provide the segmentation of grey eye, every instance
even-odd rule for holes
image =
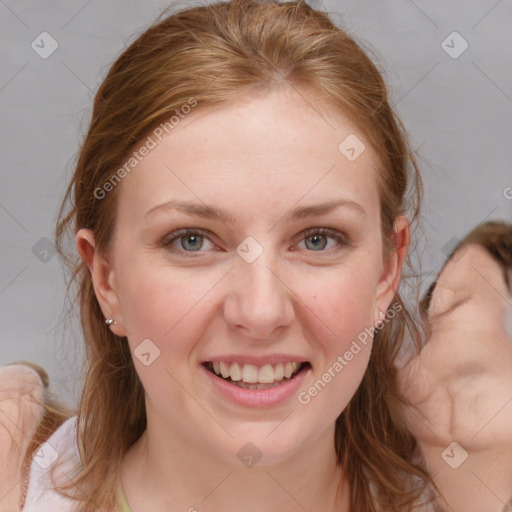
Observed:
[[[181,243],[180,243],[183,249],[189,251],[197,251],[202,247],[203,243],[203,237],[200,235],[191,234],[185,235],[180,237]]]
[[[305,238],[306,244],[306,246],[308,246],[307,242],[312,240],[312,246],[313,250],[317,250],[318,249],[323,250],[327,245],[327,238],[329,238],[324,235],[320,235],[316,234]]]

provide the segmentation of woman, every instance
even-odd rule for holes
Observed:
[[[77,286],[87,358],[87,373],[77,413],[66,420],[34,456],[24,510],[94,510],[119,510],[124,499],[133,512],[148,510],[280,510],[394,511],[412,510],[429,479],[423,470],[410,461],[416,445],[401,421],[393,362],[407,332],[416,342],[419,335],[398,290],[403,266],[409,264],[410,225],[418,218],[422,183],[402,125],[389,105],[386,87],[376,67],[353,39],[304,2],[237,0],[179,11],[149,28],[116,60],[96,95],[91,121],[60,216],[55,238]],[[66,254],[66,233],[74,237],[80,260]],[[52,474],[57,478],[53,490],[42,491]]]
[[[420,355],[408,363],[400,374],[405,395],[416,407],[406,409],[407,424],[417,439],[426,466],[442,494],[437,503],[438,510],[486,512],[510,510],[512,491],[512,358],[512,225],[504,222],[490,221],[475,227],[455,248],[420,304],[430,326],[430,335]]]

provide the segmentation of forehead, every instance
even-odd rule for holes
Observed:
[[[226,105],[192,112],[184,117],[149,153],[122,183],[120,207],[124,205],[141,212],[160,202],[172,199],[194,199],[217,205],[233,204],[238,199],[246,205],[257,206],[258,201],[271,198],[277,208],[282,197],[283,207],[293,207],[290,201],[307,203],[325,199],[327,192],[334,198],[340,193],[348,198],[364,204],[373,213],[378,212],[379,197],[377,184],[379,161],[363,134],[342,114],[328,114],[318,108],[318,103],[306,102],[299,96],[286,92],[275,92],[270,94],[241,99]],[[352,162],[338,147],[348,136],[359,155]]]

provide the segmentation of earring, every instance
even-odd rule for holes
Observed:
[[[385,318],[385,314],[379,309],[379,314],[381,319],[384,319]]]
[[[115,320],[111,318],[112,319],[106,319],[105,322],[108,326],[112,325],[116,325],[116,324]]]

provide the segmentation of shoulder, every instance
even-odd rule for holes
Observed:
[[[0,366],[0,497],[0,512],[26,512],[48,510],[55,512],[67,512],[72,510],[73,502],[54,491],[52,479],[54,466],[57,483],[68,483],[64,479],[63,474],[71,474],[79,459],[76,441],[76,416],[72,416],[63,421],[42,444],[38,446],[30,457],[26,457],[33,446],[32,442],[40,425],[44,423],[46,407],[45,402],[49,386],[48,376],[44,369],[36,364],[24,361]]]
[[[68,482],[74,471],[81,464],[76,439],[77,417],[76,415],[65,420],[48,439],[38,447],[32,458],[30,468],[28,485],[23,512],[34,512],[40,510],[52,510],[52,512],[67,512],[73,510],[73,506],[76,502],[54,491],[54,476],[57,484],[64,484]]]
[[[0,461],[4,461],[0,465],[0,496],[4,496],[1,505],[0,510],[19,510],[23,459],[29,444],[44,414],[43,399],[46,381],[44,377],[46,373],[39,366],[22,363],[13,363],[8,365],[0,366]],[[42,370],[41,374],[38,369]]]

